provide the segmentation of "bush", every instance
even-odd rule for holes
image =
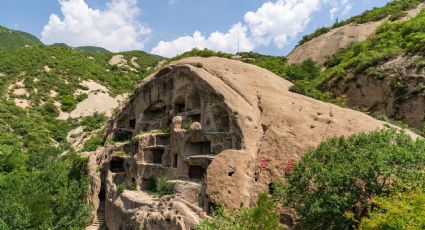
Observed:
[[[425,229],[425,192],[419,190],[414,192],[404,192],[388,197],[375,197],[372,202],[373,204],[368,217],[362,219],[359,229],[364,230],[380,229],[391,230],[400,230],[409,229],[416,230]]]
[[[175,188],[175,183],[169,182],[166,178],[162,177],[158,178],[157,177],[156,184],[156,194],[157,192],[159,196],[169,195],[173,194],[174,186]]]
[[[376,196],[384,196],[390,194],[394,191],[402,191],[407,188],[425,188],[425,177],[423,169],[425,165],[425,142],[421,140],[413,141],[408,135],[392,130],[378,131],[368,134],[360,134],[347,138],[343,137],[331,139],[321,144],[314,150],[308,151],[302,160],[294,166],[293,170],[288,176],[284,193],[279,196],[289,206],[295,208],[301,216],[299,227],[307,229],[350,229],[358,224],[361,218],[366,215],[372,198]]]
[[[71,111],[75,108],[77,102],[75,98],[72,96],[65,96],[62,100],[62,105],[61,107],[62,111],[70,112]]]
[[[213,212],[212,219],[206,220],[202,222],[194,228],[200,230],[213,230],[217,229],[224,230],[275,230],[284,229],[280,224],[279,220],[279,216],[274,209],[276,208],[274,202],[271,198],[267,193],[260,193],[258,201],[256,207],[252,208],[242,208],[235,210],[231,210],[223,208],[224,207],[219,208]]]
[[[94,151],[98,148],[97,147],[102,145],[104,141],[104,139],[102,135],[100,134],[98,134],[91,137],[91,138],[84,143],[83,151],[88,151],[86,152]]]
[[[123,182],[123,184],[119,184],[117,187],[117,191],[119,194],[123,193],[126,188],[126,186]]]

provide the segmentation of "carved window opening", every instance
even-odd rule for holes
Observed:
[[[223,132],[228,132],[230,129],[230,123],[229,116],[227,110],[220,106],[219,107],[215,107],[213,110],[213,119],[215,124],[216,130],[216,131]]]
[[[190,165],[189,170],[189,177],[193,179],[202,179],[204,178],[206,173],[206,169],[203,167],[199,165]]]
[[[176,168],[178,167],[178,156],[176,153],[173,157],[173,167]]]
[[[110,168],[111,172],[118,173],[125,172],[124,165],[124,159],[120,158],[113,158],[110,162]]]
[[[136,119],[130,119],[129,122],[129,128],[134,129],[135,129],[136,125]]]
[[[191,142],[187,143],[186,148],[186,155],[190,156],[195,155],[206,155],[211,154],[211,142],[205,141],[203,142]]]
[[[147,121],[156,120],[163,118],[165,116],[166,108],[165,103],[162,101],[158,101],[150,106],[149,108],[144,111],[143,116],[143,121]]]
[[[176,99],[175,104],[174,102],[176,112],[179,113],[183,113],[185,111],[186,107],[185,101],[184,97],[178,97],[180,98]]]
[[[186,102],[188,110],[192,110],[190,111],[196,110],[200,110],[201,108],[201,100],[199,94],[197,92],[193,92],[193,93],[188,96],[187,95]]]
[[[201,122],[201,115],[199,114],[195,114],[193,115],[189,115],[189,117],[192,123],[195,122]]]
[[[164,153],[164,149],[157,148],[152,150],[153,156],[153,163],[156,164],[162,164],[162,160]]]

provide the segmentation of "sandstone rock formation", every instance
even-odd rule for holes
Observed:
[[[124,107],[111,121],[105,135],[107,144],[95,153],[98,170],[91,169],[93,180],[91,203],[96,207],[104,205],[105,209],[106,225],[111,229],[188,229],[207,216],[212,207],[223,205],[233,208],[253,206],[258,193],[267,190],[271,182],[283,180],[285,166],[290,162],[299,160],[307,149],[314,147],[327,138],[381,129],[389,126],[362,113],[318,101],[289,91],[291,83],[261,68],[233,60],[212,57],[208,58],[188,58],[173,63],[147,78],[137,88]],[[151,195],[153,177],[163,177],[175,183],[173,194],[158,198]],[[128,188],[122,192],[124,185]]]
[[[398,57],[376,67],[376,71],[372,73],[356,75],[349,79],[336,79],[326,84],[326,88],[338,96],[344,95],[347,101],[347,105],[351,107],[365,109],[376,116],[385,116],[393,120],[399,120],[413,127],[421,128],[423,122],[425,117],[425,71],[424,61],[420,57],[414,56],[398,56]]]
[[[382,20],[360,24],[352,23],[333,29],[327,33],[317,37],[295,48],[287,57],[288,63],[292,64],[296,63],[300,63],[307,59],[311,59],[320,65],[324,65],[329,59],[341,49],[345,48],[353,42],[359,42],[365,40],[375,33],[376,29],[385,22],[389,21],[387,18]],[[424,4],[420,4],[417,8],[407,11],[407,16],[403,20],[416,16],[424,6]]]

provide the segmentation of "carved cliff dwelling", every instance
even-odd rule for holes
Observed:
[[[252,206],[256,201],[257,193],[271,189],[270,182],[283,179],[285,163],[300,159],[305,150],[334,135],[350,135],[357,132],[384,128],[384,123],[373,119],[366,115],[289,92],[290,83],[264,69],[232,60],[216,58],[187,58],[174,63],[145,79],[138,87],[125,105],[110,122],[105,134],[106,139],[105,146],[97,150],[95,161],[99,172],[95,173],[96,182],[92,186],[93,206],[99,210],[105,210],[106,224],[109,229],[189,229],[207,216],[213,208],[221,204],[231,208]],[[155,181],[159,178],[175,183],[171,195],[157,196],[152,192],[155,188]]]

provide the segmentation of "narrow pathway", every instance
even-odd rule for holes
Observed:
[[[97,211],[96,218],[92,225],[89,226],[85,229],[88,230],[99,230],[104,229],[105,225],[105,205],[104,201],[102,201],[99,203],[99,207]]]

